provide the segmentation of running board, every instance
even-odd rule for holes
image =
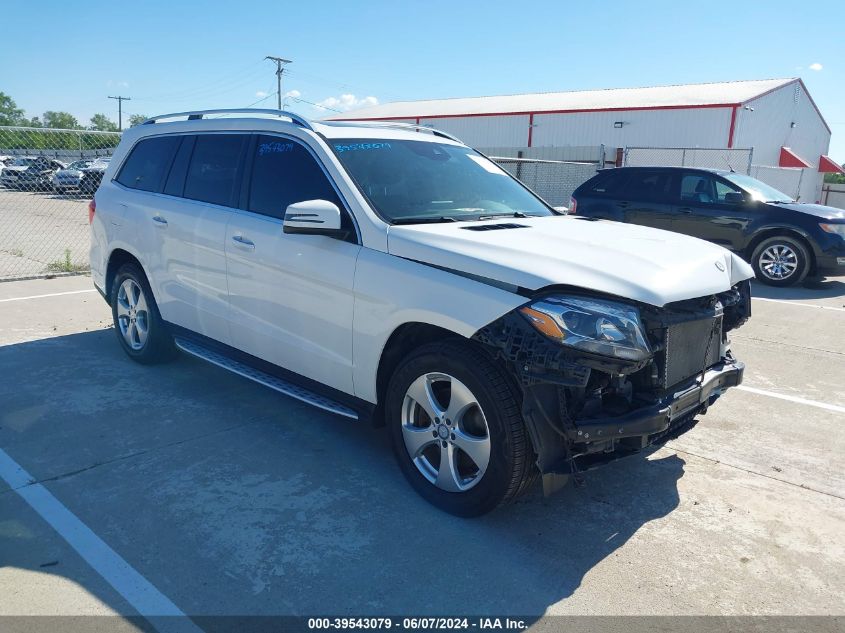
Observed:
[[[257,369],[195,342],[182,338],[176,337],[175,342],[177,348],[186,353],[199,358],[277,391],[285,395],[323,410],[348,418],[358,420],[358,414],[355,410],[326,397],[317,394],[288,381]]]

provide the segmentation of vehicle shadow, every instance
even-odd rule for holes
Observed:
[[[124,357],[108,329],[1,347],[0,360],[9,378],[0,383],[0,447],[39,481],[116,552],[187,614],[202,616],[263,615],[520,615],[535,618],[574,593],[587,575],[653,521],[670,514],[679,504],[678,485],[686,463],[676,455],[635,456],[587,473],[585,487],[570,486],[548,499],[536,488],[516,503],[476,520],[459,519],[438,511],[415,495],[396,468],[384,431],[331,416],[202,362],[183,357],[167,365],[142,368]],[[10,503],[17,495],[0,481],[0,507],[18,508],[9,520],[25,526],[21,530],[0,529],[0,565],[64,577],[123,614],[127,605],[83,562],[59,558],[54,564],[31,553],[48,546],[33,537],[59,539],[32,513]],[[632,567],[631,584],[639,571]]]
[[[775,287],[763,284],[756,281],[752,281],[752,297],[786,300],[805,300],[825,298],[836,298],[845,296],[845,280],[840,277],[809,280],[798,286],[782,287]]]

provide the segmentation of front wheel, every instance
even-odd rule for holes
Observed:
[[[519,394],[502,370],[475,345],[459,340],[422,346],[402,362],[391,379],[386,393],[385,414],[395,455],[405,476],[418,493],[435,506],[451,514],[467,517],[479,516],[515,498],[529,486],[536,474],[533,450],[520,412]]]
[[[806,277],[809,271],[811,262],[808,250],[799,240],[786,236],[778,236],[764,239],[754,250],[751,260],[757,279],[768,285],[777,286],[791,286],[802,282]]]

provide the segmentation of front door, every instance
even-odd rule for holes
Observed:
[[[301,375],[345,392],[352,394],[352,344],[353,286],[356,262],[360,248],[350,216],[316,158],[298,140],[274,135],[258,135],[249,146],[251,168],[242,198],[242,210],[234,213],[227,230],[225,243],[227,263],[232,345],[241,350]],[[283,219],[286,207],[292,203],[315,199],[330,200],[341,208],[349,235],[347,240],[324,236],[283,233]]]
[[[679,199],[675,202],[672,227],[674,231],[707,240],[733,250],[742,249],[744,229],[752,219],[753,207],[743,200],[744,195],[739,188],[726,180],[715,175],[704,172],[685,172],[681,175]]]

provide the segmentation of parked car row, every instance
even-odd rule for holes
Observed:
[[[577,188],[572,196],[569,213],[593,218],[612,220],[667,230],[703,239],[727,248],[750,262],[759,281],[773,286],[787,286],[800,283],[808,276],[845,275],[845,211],[833,207],[797,202],[788,195],[748,175],[727,171],[672,167],[627,167],[604,170]]]
[[[111,157],[99,157],[95,159],[81,159],[68,164],[58,160],[42,156],[20,156],[18,157],[0,157],[0,186],[11,189],[27,191],[55,191],[59,193],[78,192],[85,195],[92,195],[97,189]]]

